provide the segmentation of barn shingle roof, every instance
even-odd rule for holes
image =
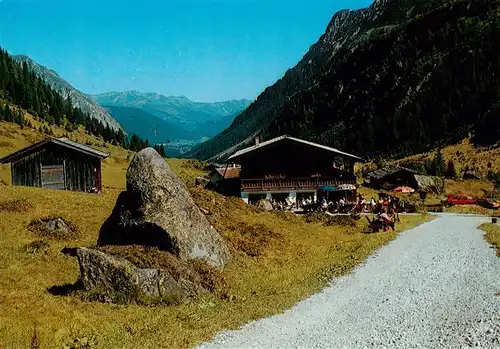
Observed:
[[[0,163],[4,164],[12,162],[22,158],[32,153],[41,147],[49,143],[53,143],[66,148],[77,151],[96,158],[102,159],[106,158],[110,155],[103,152],[85,145],[72,141],[66,138],[49,138],[34,144],[25,148],[19,150],[5,157],[0,159]]]

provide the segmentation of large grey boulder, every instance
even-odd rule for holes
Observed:
[[[202,287],[201,277],[192,269],[180,261],[176,271],[164,269],[148,269],[138,268],[128,261],[124,259],[112,256],[97,250],[85,248],[78,248],[76,252],[80,268],[80,279],[85,290],[94,292],[107,301],[116,303],[145,302],[168,300],[177,300],[181,301],[187,297],[193,296],[208,291]]]
[[[184,183],[174,174],[165,161],[153,148],[146,148],[137,153],[130,165],[126,174],[127,184],[127,189],[119,195],[114,210],[101,229],[98,242],[99,245],[139,245],[154,246],[172,253],[184,260],[193,259],[202,259],[212,266],[221,267],[229,261],[230,253],[224,241],[196,205]]]

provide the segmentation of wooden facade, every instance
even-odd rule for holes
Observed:
[[[84,145],[73,142],[63,138],[58,139],[48,139],[18,151],[0,160],[0,163],[11,163],[12,186],[26,186],[86,192],[98,192],[102,191],[101,160],[109,155]]]
[[[252,147],[241,150],[230,157],[229,161],[241,165],[241,197],[247,201],[254,201],[246,198],[252,196],[256,197],[281,198],[287,196],[294,198],[306,195],[317,198],[321,187],[342,188],[349,187],[349,190],[340,190],[336,193],[332,193],[332,197],[341,196],[351,198],[356,197],[356,178],[353,170],[355,161],[364,161],[360,158],[330,147],[287,136],[282,136],[262,143],[258,142]]]

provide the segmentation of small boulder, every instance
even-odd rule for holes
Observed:
[[[271,202],[269,200],[265,199],[261,200],[260,200],[257,205],[258,207],[267,211],[271,211],[273,210],[273,206]]]
[[[111,215],[102,226],[97,245],[137,245],[154,246],[170,252],[184,260],[193,259],[202,259],[212,266],[221,267],[230,259],[229,250],[221,237],[196,205],[184,183],[175,175],[162,157],[152,148],[146,148],[137,153],[130,165],[127,172],[127,190],[121,193],[118,198],[114,209]]]
[[[38,235],[43,237],[47,237],[59,239],[67,239],[75,236],[77,232],[76,228],[70,223],[59,217],[60,218],[47,218],[36,220],[30,223],[29,230]]]
[[[186,264],[180,260],[177,272],[165,269],[139,268],[128,261],[96,250],[85,248],[77,248],[77,256],[80,267],[80,279],[85,290],[96,293],[104,300],[115,303],[148,302],[156,302],[177,300],[181,301],[186,298],[207,292],[201,285],[202,281],[200,276]]]

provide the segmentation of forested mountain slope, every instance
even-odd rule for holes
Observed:
[[[206,159],[240,142],[259,130],[264,140],[284,133],[341,148],[365,157],[386,156],[401,156],[424,151],[434,146],[457,141],[471,132],[476,134],[475,141],[482,144],[494,144],[500,137],[499,97],[500,77],[500,3],[494,0],[456,1],[378,0],[368,9],[353,11],[342,11],[334,15],[325,33],[296,66],[287,72],[283,78],[267,89],[221,134],[196,148],[189,156]]]
[[[23,55],[16,55],[11,58],[22,64],[26,64],[31,71],[33,72],[55,91],[61,95],[66,100],[70,100],[73,107],[81,109],[85,113],[87,113],[90,117],[95,119],[115,130],[121,130],[120,124],[103,108],[94,100],[90,97],[75,88],[67,81],[61,77],[54,71],[40,64],[28,57]]]
[[[117,143],[124,146],[128,146],[128,140],[121,128],[115,128],[74,106],[71,101],[63,96],[33,70],[29,67],[28,63],[16,60],[0,47],[0,121],[15,122],[23,126],[29,126],[29,122],[24,116],[22,108],[48,125],[64,126],[68,131],[76,129],[80,125],[84,126],[87,132],[97,136],[102,136],[104,140]]]

